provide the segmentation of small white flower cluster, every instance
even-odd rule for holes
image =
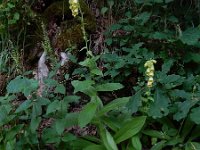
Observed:
[[[151,88],[153,84],[154,81],[153,76],[154,78],[154,74],[155,68],[154,70],[154,65],[156,62],[156,60],[148,60],[150,61],[146,61],[146,64],[145,62],[144,67],[146,67],[147,68],[146,73],[146,74],[148,77],[147,87]]]
[[[69,8],[71,9],[72,13],[72,14],[75,18],[78,14],[79,8],[79,4],[78,0],[69,0],[69,6],[70,4]]]

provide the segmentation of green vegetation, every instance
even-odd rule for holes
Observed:
[[[0,107],[0,150],[43,150],[47,149],[72,150],[200,150],[200,68],[200,0],[183,0],[179,1],[171,0],[96,0],[89,2],[92,8],[95,4],[97,10],[93,13],[83,0],[79,4],[75,4],[70,0],[70,6],[67,0],[37,1],[25,2],[21,0],[0,1]],[[90,36],[91,32],[96,37]],[[97,19],[95,24],[95,15]]]

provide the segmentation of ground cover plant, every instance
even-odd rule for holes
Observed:
[[[125,0],[107,0],[103,1],[97,0],[80,1],[68,0],[40,0],[26,1],[22,0],[6,1],[2,0],[0,4],[0,35],[0,119],[0,150],[43,150],[50,149],[83,150],[200,150],[200,75],[200,46],[199,42],[200,36],[200,0]]]

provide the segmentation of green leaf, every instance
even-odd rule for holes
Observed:
[[[188,100],[187,100],[183,102],[177,102],[178,109],[177,113],[173,116],[174,119],[178,121],[186,117],[188,114],[190,110],[197,102],[198,101],[191,101],[190,99]]]
[[[76,140],[76,136],[70,133],[65,133],[62,137],[62,141],[67,142],[71,141]]]
[[[129,102],[128,102],[127,106],[131,111],[133,113],[137,112],[140,106],[142,106],[142,100],[141,99],[142,95],[142,91],[140,91],[142,90],[138,91],[135,95],[131,97]]]
[[[117,146],[111,134],[107,131],[103,125],[100,125],[100,135],[104,145],[105,146],[107,150],[118,150]]]
[[[146,130],[142,132],[144,133],[144,134],[149,136],[152,137],[158,138],[161,139],[170,139],[170,137],[165,134],[167,133],[155,130]]]
[[[22,93],[26,95],[24,96],[29,96],[31,93],[32,92],[37,90],[38,86],[38,81],[31,79],[26,78],[21,76],[17,76],[15,79],[11,80],[7,86],[7,88],[6,88],[8,93],[18,93],[22,92]]]
[[[142,25],[143,25],[150,19],[151,13],[147,12],[142,12],[144,13],[140,13],[140,14],[136,16],[136,22],[137,20],[139,24]]]
[[[59,103],[59,102],[60,101],[56,100],[54,101],[48,105],[46,113],[47,115],[54,112],[58,109]]]
[[[65,89],[64,85],[60,84],[59,83],[56,87],[54,92],[56,93],[65,94]]]
[[[162,141],[161,141],[155,144],[151,149],[152,150],[162,150],[165,145],[166,141],[164,140]]]
[[[131,98],[129,97],[121,97],[123,98],[118,98],[112,101],[102,108],[98,113],[99,117],[100,116],[106,113],[119,107],[125,106],[129,100]]]
[[[186,146],[185,150],[200,150],[200,144],[196,142],[188,142]]]
[[[164,116],[168,115],[169,111],[168,106],[169,108],[169,103],[170,101],[166,94],[158,88],[157,88],[154,95],[154,100],[153,104],[151,104],[149,111],[149,116],[152,116],[154,118],[160,118]]]
[[[84,150],[106,150],[104,146],[100,145],[92,144],[94,145],[90,145],[83,149]]]
[[[41,117],[33,117],[35,118],[31,118],[30,128],[32,133],[35,133],[41,121]]]
[[[58,135],[61,135],[63,132],[65,128],[65,121],[67,120],[63,119],[56,119],[55,123],[56,133],[57,131]]]
[[[115,140],[117,144],[128,139],[129,138],[130,138],[138,133],[142,128],[145,123],[146,119],[146,116],[142,116],[140,117],[136,117],[129,121],[124,124],[115,135],[114,138],[117,140]]]
[[[170,71],[171,68],[174,63],[174,60],[173,59],[169,59],[165,62],[164,63],[162,66],[162,72],[166,74]]]
[[[200,124],[200,116],[199,118],[200,111],[200,107],[196,107],[198,108],[193,108],[191,111],[190,117],[192,121],[196,123],[196,124]]]
[[[200,29],[198,28],[190,28],[188,29],[182,33],[182,37],[181,35],[180,39],[184,44],[191,45],[195,45],[198,41],[200,38]]]
[[[102,7],[101,10],[101,14],[104,15],[105,15],[105,14],[108,10],[108,8],[106,7]]]
[[[131,140],[132,142],[132,144],[134,148],[134,150],[142,150],[142,145],[140,139],[138,135],[134,135],[136,136],[133,136]]]
[[[85,126],[89,123],[90,123],[93,118],[95,115],[96,110],[97,108],[97,104],[93,102],[91,102],[89,103],[83,107],[83,109],[80,113],[78,119],[78,123],[81,128]]]
[[[95,82],[91,80],[87,80],[81,81],[75,80],[71,82],[75,89],[74,90],[75,94],[77,92],[82,92],[90,96],[92,96],[96,95],[96,92],[93,86],[91,86],[95,84]]]
[[[27,110],[28,108],[32,106],[32,101],[30,100],[26,100],[21,104],[20,105],[16,110],[15,113],[19,113],[19,112]]]
[[[123,86],[123,85],[119,83],[104,83],[106,84],[98,85],[96,87],[96,91],[111,91],[118,90],[124,87]]]
[[[8,131],[7,132],[7,133],[4,140],[7,141],[13,140],[16,136],[22,129],[24,125],[20,124],[18,125],[17,125],[12,128]]]

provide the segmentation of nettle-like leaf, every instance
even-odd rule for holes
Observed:
[[[137,112],[140,106],[142,106],[142,98],[141,100],[142,96],[142,91],[141,90],[139,91],[134,95],[131,97],[127,105],[127,106],[131,111],[133,113]]]
[[[171,89],[176,87],[182,85],[185,80],[185,77],[183,77],[179,75],[172,74],[170,75],[166,75],[166,74],[162,72],[158,72],[157,74],[158,78],[158,80],[162,85],[163,83],[163,86],[167,89]]]
[[[191,111],[190,117],[192,121],[196,123],[196,124],[200,124],[200,116],[199,118],[200,111],[200,107],[196,107],[198,108],[193,108]]]
[[[144,12],[140,14],[139,14],[135,17],[136,21],[141,25],[143,25],[150,19],[151,13],[149,12]]]
[[[96,91],[94,87],[92,86],[96,83],[95,82],[91,80],[87,80],[81,81],[75,80],[71,82],[74,87],[74,91],[75,93],[78,92],[82,92],[90,96],[92,96],[96,95]]]
[[[195,45],[198,41],[200,38],[200,29],[198,28],[190,28],[188,29],[182,33],[182,37],[181,35],[180,39],[184,44],[191,45]]]
[[[32,92],[37,90],[38,86],[38,82],[37,80],[29,79],[25,77],[21,76],[17,76],[15,79],[11,80],[9,84],[7,86],[7,92],[10,93],[18,93],[22,92],[25,96],[29,96],[31,93]]]
[[[170,99],[168,97],[161,89],[157,88],[154,95],[154,100],[153,104],[151,104],[149,111],[149,116],[152,116],[154,118],[160,118],[164,116],[168,115],[169,111],[169,110],[168,106],[169,108]]]
[[[188,114],[190,110],[197,102],[198,101],[193,101],[190,99],[188,100],[183,101],[185,102],[177,102],[178,112],[173,116],[175,120],[179,121],[180,120],[186,117]]]

